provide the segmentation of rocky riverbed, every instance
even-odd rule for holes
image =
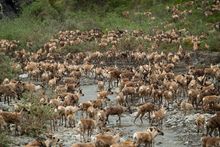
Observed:
[[[189,114],[185,115],[178,109],[180,108],[174,106],[168,110],[166,117],[163,124],[163,128],[164,136],[157,136],[155,146],[158,147],[194,147],[201,146],[201,142],[200,139],[202,135],[201,133],[197,134],[196,131],[196,127],[194,123],[195,118],[197,114],[196,110]],[[121,125],[117,124],[116,121],[117,117],[111,116],[109,117],[110,122],[107,126],[112,134],[113,133],[122,132],[123,134],[122,140],[131,139],[134,132],[143,130],[150,126],[147,117],[144,118],[144,123],[142,124],[138,119],[135,124],[133,123],[134,117],[136,114],[135,110],[132,114],[123,114],[122,121]],[[68,147],[75,143],[80,142],[80,138],[79,131],[75,128],[66,128],[62,126],[59,126],[58,131],[54,132],[55,135],[60,138],[62,142],[64,147]],[[81,102],[96,98],[97,87],[92,80],[87,80],[87,85],[85,81],[82,87],[85,96],[81,97],[80,102]],[[22,136],[11,136],[13,142],[10,146],[16,147],[21,146],[30,141],[34,139],[24,135]],[[5,105],[7,104],[0,103],[0,109],[10,109],[10,106]],[[114,105],[115,95],[111,95],[110,98]],[[206,118],[210,118],[211,114],[205,114]],[[80,114],[78,114],[77,121],[79,118]]]

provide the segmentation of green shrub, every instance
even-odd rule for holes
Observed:
[[[207,43],[208,46],[209,44],[209,50],[212,51],[216,51],[220,52],[220,37],[219,32],[212,32],[214,33],[210,33],[208,39],[203,42]]]
[[[46,42],[55,34],[61,30],[72,29],[88,30],[94,28],[99,28],[103,30],[114,30],[118,28],[130,30],[142,30],[149,34],[155,34],[155,30],[162,30],[164,31],[174,29],[181,29],[186,28],[189,32],[189,34],[195,35],[208,34],[212,29],[213,23],[218,22],[219,18],[218,12],[212,15],[207,17],[203,14],[207,9],[211,8],[211,5],[214,0],[207,1],[203,0],[203,2],[195,0],[193,6],[187,6],[183,4],[189,0],[130,0],[91,0],[88,4],[88,0],[35,0],[31,5],[24,5],[22,13],[18,18],[12,19],[4,19],[0,21],[0,38],[5,39],[15,39],[21,42],[21,48],[26,48],[26,41],[33,41],[33,46],[31,50],[39,49]],[[192,14],[187,14],[182,18],[174,22],[171,16],[173,14],[166,10],[166,6],[172,7],[177,4],[181,4],[177,7],[179,11],[192,10]],[[216,50],[218,48],[218,37],[207,36],[207,40],[210,44],[210,50]],[[86,48],[84,44],[73,47],[67,47],[67,50],[74,51],[81,50],[81,48]],[[142,14],[147,11],[151,11],[155,20],[150,19]],[[123,11],[129,11],[129,17],[125,18],[121,15]],[[88,43],[89,47],[94,46],[93,43]],[[216,36],[220,36],[218,31],[216,31]],[[164,27],[169,24],[169,27]],[[138,16],[136,12],[140,13]],[[98,49],[97,47],[91,47]]]
[[[3,147],[8,147],[11,145],[8,145],[12,142],[11,141],[9,137],[5,132],[1,130],[0,133],[0,146]]]
[[[15,75],[16,71],[13,70],[11,66],[12,66],[12,62],[10,58],[2,53],[0,53],[0,83],[6,78],[12,79]]]
[[[42,105],[40,102],[40,94],[26,93],[23,96],[21,106],[22,107],[29,111],[25,114],[25,118],[23,122],[21,123],[21,127],[24,133],[28,135],[34,136],[38,136],[38,135],[43,133],[47,131],[48,127],[48,123],[51,121],[49,121],[54,113],[54,109],[51,106],[47,105]]]

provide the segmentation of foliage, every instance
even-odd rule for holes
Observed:
[[[99,28],[103,30],[113,30],[117,28],[131,30],[141,30],[148,34],[155,33],[156,30],[161,30],[166,31],[173,28],[180,29],[184,28],[190,32],[190,34],[195,35],[209,34],[209,32],[213,30],[213,24],[217,23],[219,19],[218,11],[209,16],[205,16],[204,13],[206,10],[211,8],[212,3],[214,0],[207,1],[203,0],[204,1],[195,0],[191,7],[184,4],[190,0],[130,0],[90,0],[90,2],[83,0],[36,0],[30,5],[23,5],[22,12],[18,18],[10,19],[5,19],[0,22],[0,38],[9,39],[16,39],[23,43],[21,47],[25,47],[27,41],[33,41],[32,51],[38,49],[54,35],[61,30],[72,29],[88,30],[94,28]],[[175,21],[172,18],[172,13],[166,9],[168,5],[171,10],[175,6],[182,11],[186,10],[187,11],[191,10],[193,13],[182,15],[185,17]],[[201,42],[208,42],[211,50],[217,50],[219,47],[217,42],[219,42],[219,31],[215,30],[216,37],[209,35],[207,39],[202,39]],[[87,45],[92,46],[92,48],[100,49],[95,47],[94,43],[89,43],[84,45],[82,44],[75,46],[73,50],[80,50]],[[125,17],[121,14],[125,11],[129,12],[129,17]],[[153,14],[150,16],[145,16],[144,13],[149,11]],[[175,49],[176,45],[171,45],[166,46]],[[72,47],[66,49],[72,51]],[[168,23],[170,27],[165,27]]]
[[[9,137],[5,132],[1,130],[0,133],[0,139],[1,137],[0,142],[0,146],[3,147],[9,147],[9,143],[11,143],[11,141]]]
[[[2,53],[0,53],[0,82],[4,80],[2,79],[8,78],[10,79],[14,77],[14,74],[17,72],[13,70],[11,66],[12,64],[12,62],[9,57],[5,55]]]
[[[208,45],[209,45],[209,50],[211,51],[215,51],[220,52],[220,37],[219,33],[215,32],[209,34],[209,38],[206,38],[208,39],[203,41]]]
[[[38,136],[38,135],[43,133],[47,131],[48,127],[48,121],[50,120],[54,113],[54,111],[52,107],[48,105],[44,105],[40,103],[40,94],[33,95],[35,94],[31,93],[25,93],[22,99],[21,107],[26,108],[24,109],[28,111],[29,112],[25,114],[25,118],[21,125],[21,127],[23,131],[23,133],[34,136]]]

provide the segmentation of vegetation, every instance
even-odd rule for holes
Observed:
[[[145,34],[152,35],[159,31],[165,32],[174,29],[186,29],[185,35],[201,36],[205,34],[207,36],[200,39],[200,49],[208,51],[220,51],[220,37],[219,22],[220,18],[219,11],[212,11],[214,0],[207,1],[205,0],[194,0],[192,5],[187,4],[188,0],[119,0],[91,0],[89,3],[85,0],[36,0],[29,4],[21,4],[21,10],[18,16],[13,18],[7,17],[3,17],[0,22],[0,39],[19,40],[20,42],[19,48],[26,48],[26,42],[32,42],[31,50],[36,50],[40,48],[50,39],[57,35],[58,32],[64,30],[73,30],[78,29],[83,31],[95,28],[99,28],[104,32],[111,30],[121,29],[130,31],[133,30],[142,30]],[[137,40],[130,38],[129,39],[123,38],[117,46],[117,48],[121,50],[144,49],[148,49],[155,42],[149,42],[145,40]],[[8,66],[12,63],[8,57],[1,54],[0,57],[0,81],[5,78],[12,78],[15,72]],[[94,41],[90,42],[84,42],[74,46],[64,48],[61,52],[76,52],[86,50],[100,50],[98,44]],[[173,51],[172,50],[178,50],[179,44],[174,43],[170,44],[165,43],[161,43],[158,49]],[[185,49],[192,50],[192,43],[182,41],[182,47]],[[172,18],[173,12],[176,8],[180,18],[176,20]],[[112,46],[107,46],[106,49]]]
[[[11,141],[9,137],[5,132],[1,130],[0,133],[0,139],[1,137],[0,142],[0,146],[3,147],[9,147],[9,143],[11,143]]]
[[[3,81],[4,78],[9,78],[9,79],[13,78],[16,72],[16,71],[13,70],[12,65],[13,62],[11,61],[9,57],[1,53],[0,54],[0,82]]]
[[[168,0],[164,1],[160,0],[95,0],[88,2],[84,0],[35,0],[29,5],[22,5],[22,10],[19,16],[13,19],[5,18],[0,22],[0,38],[21,40],[21,47],[25,47],[27,41],[33,42],[32,50],[38,49],[54,35],[61,30],[72,29],[88,30],[94,28],[99,28],[105,31],[113,29],[124,29],[133,30],[137,29],[142,30],[147,34],[155,33],[155,30],[161,30],[166,31],[172,29],[172,28],[181,29],[185,28],[190,34],[195,35],[208,34],[208,38],[204,38],[202,41],[202,46],[206,43],[210,46],[209,50],[215,51],[219,51],[219,30],[214,29],[214,24],[217,23],[220,18],[219,12],[215,12],[208,16],[205,16],[205,12],[211,9],[214,0],[206,1],[193,0],[194,4],[190,6],[184,4],[190,0]],[[175,6],[181,11],[193,11],[189,14],[183,14],[182,18],[181,18],[176,21],[173,20],[171,10],[174,6]],[[129,16],[123,16],[123,12],[127,11],[129,12]],[[149,16],[144,15],[146,11],[153,14]],[[86,45],[82,45],[78,48],[82,48]],[[170,47],[175,49],[177,45]],[[204,50],[204,46],[200,47]],[[167,10],[168,6],[170,10]]]
[[[25,93],[22,100],[22,103],[20,104],[21,108],[23,108],[28,111],[27,112],[25,115],[25,120],[22,122],[21,127],[23,131],[23,133],[33,136],[36,136],[45,132],[48,131],[47,125],[50,121],[48,121],[52,118],[50,117],[53,116],[54,112],[51,106],[47,105],[42,105],[40,102],[40,94],[35,95],[31,93]]]

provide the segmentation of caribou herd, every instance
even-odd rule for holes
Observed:
[[[85,33],[78,31],[67,31],[59,32],[58,38],[52,39],[41,48],[35,52],[31,52],[23,49],[19,50],[13,50],[17,47],[18,41],[1,40],[0,45],[4,53],[9,55],[14,61],[12,68],[19,69],[28,76],[25,81],[19,75],[11,79],[5,78],[0,85],[0,100],[6,104],[15,106],[14,111],[0,111],[0,129],[6,131],[10,128],[11,124],[15,124],[15,134],[21,134],[22,131],[21,124],[27,110],[20,109],[18,104],[25,93],[31,93],[37,96],[41,93],[40,105],[49,105],[54,110],[54,114],[48,122],[49,127],[52,122],[51,133],[58,131],[61,125],[70,129],[74,128],[79,130],[81,143],[74,143],[71,147],[122,147],[153,146],[156,140],[158,135],[166,135],[163,131],[163,121],[169,111],[173,111],[174,106],[185,115],[197,112],[201,112],[195,119],[198,135],[201,136],[201,143],[203,147],[215,147],[220,146],[220,106],[220,69],[219,65],[207,65],[199,67],[194,64],[191,56],[192,52],[188,52],[180,47],[178,51],[174,52],[150,51],[144,51],[140,49],[129,51],[120,51],[114,48],[106,51],[89,51],[63,54],[57,51],[63,47],[78,44],[84,41],[99,38],[101,48],[110,44],[116,44],[125,32],[115,31],[110,32],[105,36],[99,30],[95,29]],[[120,139],[124,134],[120,132],[114,134],[110,132],[109,123],[110,116],[114,115],[118,117],[115,125],[119,125],[123,123],[122,114],[131,114],[137,112],[133,119],[133,125],[141,124],[146,126],[146,129],[142,131],[136,131],[130,139],[122,141]],[[80,102],[80,100],[84,94],[81,82],[84,78],[92,79],[97,86],[97,97],[88,101]],[[45,141],[38,138],[24,146],[28,147],[39,146],[62,146],[59,139],[50,134]],[[173,41],[178,42],[178,34],[173,30],[165,34],[158,35],[154,38],[143,36],[150,40],[156,39],[171,42]],[[204,113],[210,113],[214,115],[210,118],[206,118]],[[133,32],[133,36],[140,37],[141,32]],[[148,125],[142,119],[147,113]],[[218,136],[213,136],[215,130],[218,130]],[[52,91],[53,95],[48,95],[46,91]],[[177,71],[181,64],[183,70]],[[109,98],[110,95],[115,95],[114,99]]]

